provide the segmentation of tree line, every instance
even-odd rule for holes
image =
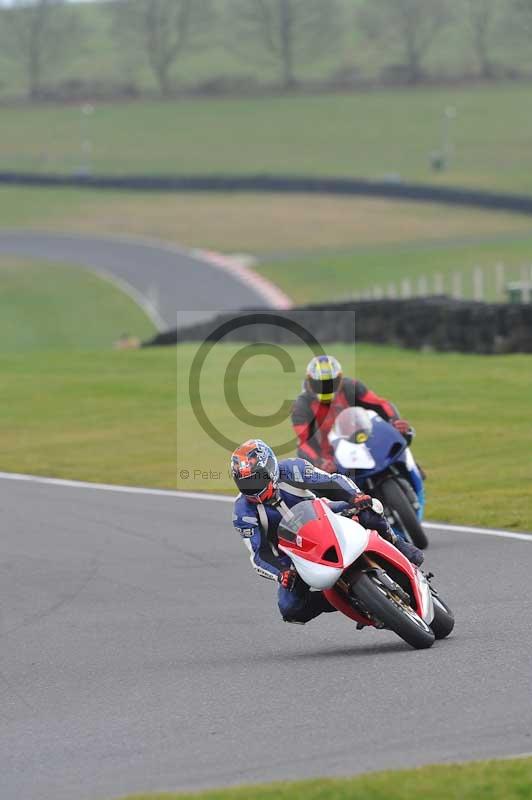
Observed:
[[[112,0],[93,5],[104,18],[113,51],[127,64],[129,55],[141,60],[151,72],[161,96],[171,96],[179,82],[179,66],[188,53],[208,53],[209,48],[223,46],[242,64],[268,65],[277,75],[276,84],[285,90],[293,90],[304,80],[307,69],[321,59],[335,55],[346,36],[346,26],[351,25],[357,48],[372,50],[389,78],[408,84],[419,83],[427,77],[427,61],[441,36],[448,35],[450,60],[454,51],[466,48],[477,75],[485,79],[514,74],[520,65],[513,63],[511,41],[528,38],[532,25],[532,0]],[[32,99],[42,97],[51,73],[56,74],[67,67],[85,45],[87,34],[86,15],[82,7],[63,0],[12,0],[11,5],[0,7],[0,57],[15,65]],[[494,51],[504,40],[507,44],[506,64],[495,58]]]

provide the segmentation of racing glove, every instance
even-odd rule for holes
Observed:
[[[393,427],[402,435],[406,437],[412,432],[412,428],[410,424],[407,420],[403,419],[398,419],[393,421]]]
[[[286,590],[291,591],[294,589],[297,575],[294,569],[289,568],[280,572],[277,579],[279,584]]]
[[[361,493],[354,496],[351,500],[351,504],[354,514],[357,514],[365,510],[369,510],[373,508],[373,498],[366,494]]]

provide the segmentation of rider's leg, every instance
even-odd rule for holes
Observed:
[[[385,517],[372,510],[363,510],[358,516],[360,523],[364,528],[376,530],[380,536],[390,542],[407,558],[418,567],[423,563],[424,557],[423,552],[413,544],[397,536],[391,528]]]
[[[308,586],[298,579],[296,586],[293,590],[288,590],[282,587],[278,588],[278,603],[279,609],[284,621],[303,624],[309,621],[323,613],[329,613],[337,610],[329,603],[321,592],[311,592]]]
[[[416,511],[419,520],[422,521],[424,516],[425,500],[425,490],[422,475],[417,465],[412,469],[410,470],[409,475],[410,482],[416,494],[419,505],[419,507]]]

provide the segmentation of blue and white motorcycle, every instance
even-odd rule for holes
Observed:
[[[351,477],[361,489],[382,502],[387,519],[396,534],[412,542],[420,548],[428,547],[428,540],[422,525],[425,501],[423,476],[409,448],[414,430],[407,439],[375,412],[358,407],[352,407],[340,412],[329,435],[329,440],[333,449],[338,471]]]

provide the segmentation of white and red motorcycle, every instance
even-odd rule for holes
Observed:
[[[333,513],[324,499],[301,501],[285,513],[278,529],[278,548],[289,556],[298,574],[311,589],[322,591],[332,605],[357,623],[359,629],[367,626],[390,629],[411,646],[418,649],[430,647],[436,638],[445,638],[454,628],[454,617],[447,605],[441,600],[426,576],[393,546],[374,531],[365,529],[354,519]]]

